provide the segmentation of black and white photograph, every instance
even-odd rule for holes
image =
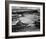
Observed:
[[[34,35],[39,36],[41,36],[39,35],[43,36],[43,31],[44,33],[43,29],[44,31],[43,27],[44,29],[43,21],[44,23],[43,19],[44,21],[43,16],[43,8],[44,10],[42,2],[41,4],[37,3],[39,4],[34,3],[36,4],[31,3],[31,4],[26,3],[28,4],[24,3],[12,3],[14,4],[10,3],[9,6],[9,10],[8,14],[9,12],[8,18],[9,16],[8,20],[8,24],[9,22],[8,27],[8,36],[12,36],[10,37],[14,36],[12,37],[19,36],[36,36]]]
[[[12,9],[12,32],[25,32],[29,31],[27,32],[36,31],[40,31],[40,8],[32,7],[21,7],[17,6],[19,7],[13,6]]]

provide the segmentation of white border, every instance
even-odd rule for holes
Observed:
[[[43,34],[43,6],[41,5],[29,5],[17,4],[9,4],[9,36],[16,36],[27,35],[32,35]],[[38,8],[39,6],[40,10],[40,31],[28,32],[12,32],[12,20],[11,22],[12,16],[11,18],[12,14],[11,15],[12,12],[12,6],[17,6],[22,7],[20,6],[25,7],[37,7]]]

